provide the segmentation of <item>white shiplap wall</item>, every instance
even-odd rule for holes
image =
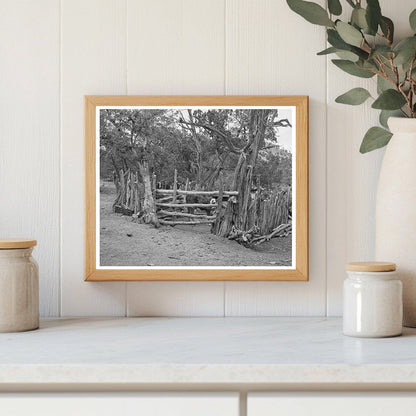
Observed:
[[[125,315],[125,283],[101,283],[91,285],[83,281],[84,267],[84,197],[83,104],[83,96],[97,93],[113,95],[126,93],[126,2],[122,0],[66,0],[61,2],[61,141],[61,196],[62,200],[61,219],[61,260],[62,264],[61,307],[62,315]]]
[[[34,252],[42,272],[40,283],[41,314],[54,316],[59,313],[60,283],[60,133],[60,73],[60,4],[55,0],[40,0],[36,2],[30,1],[0,1],[0,53],[1,57],[0,72],[0,233],[1,237],[35,237],[39,245]]]
[[[307,23],[288,9],[285,0],[8,0],[2,0],[0,28],[2,62],[0,72],[1,109],[0,114],[0,235],[5,236],[30,236],[40,240],[36,253],[41,269],[41,312],[43,316],[134,315],[205,315],[209,316],[238,315],[337,315],[341,313],[341,285],[344,278],[343,265],[347,260],[371,258],[373,254],[375,189],[383,151],[361,156],[358,152],[361,137],[374,119],[374,115],[367,107],[351,108],[334,104],[334,98],[352,87],[363,83],[344,74],[314,54],[325,47],[324,30]],[[87,283],[83,281],[84,252],[83,245],[84,216],[83,182],[83,97],[87,94],[205,94],[209,95],[264,94],[304,94],[310,96],[310,279],[308,283],[260,282],[179,282]],[[394,18],[397,34],[407,33],[407,19],[414,0],[380,1],[385,14]]]

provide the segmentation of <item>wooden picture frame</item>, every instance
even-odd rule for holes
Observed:
[[[91,281],[280,281],[308,281],[308,96],[85,96],[85,196],[86,200],[85,253],[85,281]],[[292,141],[295,151],[292,157],[292,194],[293,219],[292,260],[290,267],[274,267],[270,261],[271,266],[213,267],[193,267],[192,265],[184,267],[159,267],[152,264],[145,266],[102,266],[100,262],[101,250],[98,242],[105,231],[98,228],[100,220],[100,177],[98,172],[100,161],[100,150],[103,146],[100,141],[100,114],[104,114],[116,123],[114,114],[125,114],[115,112],[126,107],[134,107],[139,111],[146,111],[142,107],[164,110],[180,108],[202,108],[211,107],[218,112],[225,107],[233,109],[230,111],[260,109],[277,109],[276,114],[282,109],[293,111],[292,130]],[[198,215],[181,213],[177,214],[198,218],[216,218],[208,221],[215,224],[219,215],[224,219],[224,212],[230,203],[232,196],[226,195],[222,185],[220,191],[210,193],[216,195],[214,215],[204,215],[197,209]],[[178,191],[176,181],[174,185],[176,190],[157,190],[175,196],[180,192],[186,204],[186,191]],[[250,195],[260,193],[261,185],[254,189],[251,184]],[[164,226],[163,230],[178,229],[174,227]],[[181,208],[187,212],[192,208]],[[232,203],[238,203],[238,196]],[[203,208],[204,204],[194,204]],[[178,120],[185,125],[186,121]],[[151,227],[148,223],[142,226]],[[157,188],[153,185],[152,192]],[[101,109],[107,113],[100,113]],[[165,204],[172,206],[171,202]]]

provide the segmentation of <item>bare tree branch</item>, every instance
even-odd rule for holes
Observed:
[[[282,119],[270,124],[268,124],[268,127],[292,127],[292,126],[288,119]]]
[[[183,118],[180,118],[179,122],[186,125],[203,128],[213,133],[222,138],[229,149],[232,153],[239,154],[241,153],[241,149],[240,149],[233,145],[233,144],[228,136],[219,130],[214,127],[204,123],[197,123],[193,122],[193,123],[185,121]]]

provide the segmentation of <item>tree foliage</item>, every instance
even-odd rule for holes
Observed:
[[[197,109],[187,110],[166,109],[160,110],[122,109],[100,109],[100,143],[101,177],[109,179],[119,175],[121,170],[125,171],[130,170],[137,171],[140,164],[147,162],[151,174],[156,175],[156,179],[160,186],[167,188],[172,187],[175,168],[177,170],[179,185],[183,187],[188,179],[190,188],[201,189],[216,189],[219,173],[223,171],[225,188],[231,189],[235,180],[235,170],[239,160],[252,139],[250,127],[252,112],[257,110]],[[292,127],[289,121],[280,119],[277,110],[272,110],[268,118],[268,122],[257,153],[253,174],[261,180],[262,185],[270,189],[276,188],[283,183],[291,184],[291,153],[280,146],[279,139],[279,129]]]

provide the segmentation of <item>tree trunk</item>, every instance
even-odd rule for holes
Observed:
[[[223,170],[225,162],[228,157],[230,153],[231,152],[226,152],[224,156],[222,158],[217,151],[218,158],[218,162],[217,164],[207,176],[206,174],[206,180],[205,178],[204,182],[206,185],[206,189],[210,190],[211,189],[213,188],[215,182],[219,176],[220,172]]]
[[[143,163],[139,163],[139,168],[142,178],[144,186],[143,213],[142,218],[145,224],[153,224],[157,229],[160,225],[156,213],[156,207],[152,191],[151,181],[151,177],[148,162],[146,161],[141,162]]]
[[[126,185],[125,176],[126,176],[122,168],[119,172],[118,177],[119,178],[116,187],[117,192],[117,196],[112,206],[113,211],[115,211],[117,205],[118,206],[122,206],[124,203],[125,196],[126,190]]]
[[[223,185],[224,187],[223,180],[223,173],[224,172],[220,171],[219,176],[219,193],[217,201],[216,218],[212,231],[212,233],[218,235],[223,217],[223,206],[222,208],[223,202]]]
[[[249,141],[241,153],[234,173],[233,190],[238,192],[238,200],[230,198],[221,223],[215,227],[215,233],[221,236],[228,237],[233,228],[242,231],[246,231],[250,229],[250,211],[253,207],[251,195],[253,180],[253,171],[256,166],[259,150],[263,146],[267,122],[272,110],[252,110],[250,115],[249,132]]]
[[[190,126],[192,140],[195,148],[196,154],[196,163],[197,167],[196,178],[196,189],[201,189],[202,183],[202,145],[195,128],[193,116],[191,110],[188,110],[188,114],[191,125]]]

